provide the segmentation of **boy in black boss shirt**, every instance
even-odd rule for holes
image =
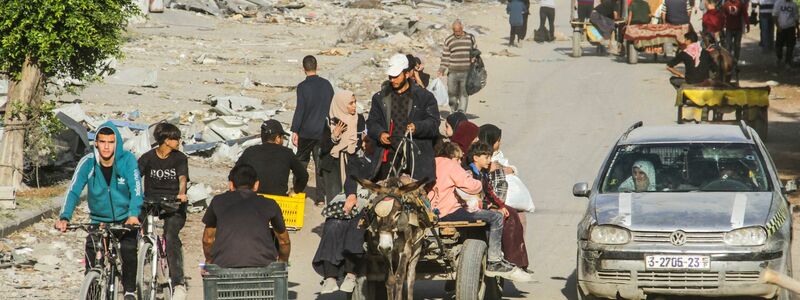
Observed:
[[[138,162],[140,171],[144,178],[144,192],[145,198],[156,197],[175,197],[180,201],[176,211],[168,211],[160,213],[160,218],[164,220],[164,231],[166,242],[167,260],[170,272],[170,278],[174,287],[173,299],[181,300],[185,299],[186,293],[183,269],[182,244],[179,235],[180,230],[184,227],[187,215],[187,198],[186,194],[188,177],[188,160],[186,155],[179,151],[181,132],[175,125],[168,123],[159,123],[154,130],[154,137],[157,142],[158,146],[142,155]]]

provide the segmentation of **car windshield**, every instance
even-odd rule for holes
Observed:
[[[769,191],[771,187],[769,178],[765,171],[762,157],[754,145],[733,143],[682,143],[680,144],[660,144],[624,145],[617,147],[606,169],[602,184],[601,193],[630,192],[691,192],[696,191],[719,192],[748,192]]]

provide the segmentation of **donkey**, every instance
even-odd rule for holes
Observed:
[[[725,85],[730,84],[734,76],[736,76],[738,84],[738,68],[737,63],[731,53],[725,48],[720,45],[711,34],[705,33],[707,34],[702,34],[703,42],[712,59],[718,67],[715,71],[716,76],[715,80],[716,80]]]
[[[429,180],[425,179],[414,182],[409,177],[391,177],[377,184],[365,179],[356,179],[361,185],[377,195],[373,200],[367,217],[369,223],[368,227],[370,239],[366,242],[376,245],[374,238],[378,237],[377,248],[383,257],[387,271],[385,283],[387,291],[387,300],[402,300],[404,284],[407,289],[407,300],[413,299],[413,286],[415,279],[416,266],[422,251],[422,243],[427,229],[433,227],[422,199],[424,191],[420,189]]]

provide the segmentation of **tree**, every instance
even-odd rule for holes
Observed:
[[[0,186],[21,186],[24,166],[24,152],[29,124],[34,123],[35,110],[41,106],[49,78],[66,77],[88,81],[93,80],[104,60],[110,57],[122,57],[121,46],[124,42],[123,35],[129,18],[139,13],[132,0],[0,0],[0,69],[9,79],[7,110],[3,120],[5,129],[0,150]]]

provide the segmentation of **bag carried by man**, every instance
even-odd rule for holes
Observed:
[[[547,41],[549,33],[544,27],[537,29],[534,32],[533,40],[538,43],[543,43]]]
[[[477,93],[486,85],[487,81],[487,73],[483,62],[480,56],[480,51],[474,48],[471,56],[475,59],[471,64],[467,77],[466,90],[468,95],[472,95]]]

